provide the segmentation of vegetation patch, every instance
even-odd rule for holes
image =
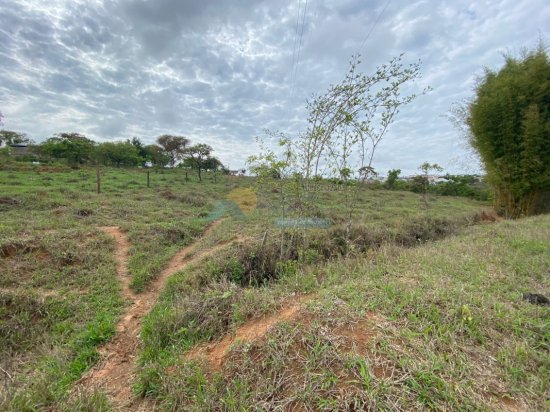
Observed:
[[[0,204],[7,205],[18,205],[21,203],[19,199],[8,197],[0,197]]]
[[[242,410],[255,409],[298,408],[320,410],[376,409],[427,410],[477,409],[502,410],[511,406],[525,410],[543,410],[550,375],[546,321],[548,308],[522,300],[524,291],[546,292],[550,286],[540,275],[548,272],[548,246],[539,242],[547,236],[550,225],[546,216],[533,219],[467,228],[463,234],[405,249],[391,243],[382,244],[376,252],[367,256],[354,256],[300,268],[298,276],[284,276],[276,283],[232,293],[231,305],[215,305],[225,322],[206,336],[196,336],[192,339],[166,341],[162,349],[146,359],[140,371],[142,393],[156,398],[162,409],[221,410],[229,403]],[[261,307],[265,288],[273,295],[305,287],[319,294],[301,315],[273,325],[256,339],[238,339],[240,328],[254,323],[254,312],[240,310],[250,306],[250,296],[254,296],[255,307]],[[166,294],[172,299],[205,287],[206,279],[198,268],[173,280]],[[160,327],[164,322],[160,309],[172,313],[167,300],[157,308],[157,318],[149,319]],[[225,354],[211,361],[209,357],[221,343]],[[190,342],[214,341],[189,351]],[[226,283],[225,290],[239,291],[237,284]],[[194,316],[189,310],[184,330]],[[507,253],[513,243],[515,248],[513,257]]]

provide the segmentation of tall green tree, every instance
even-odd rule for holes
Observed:
[[[97,149],[98,158],[105,164],[115,165],[116,167],[125,166],[135,166],[144,160],[139,155],[138,149],[131,142],[106,142],[99,145]]]
[[[72,132],[73,133],[59,133],[48,139],[40,145],[40,151],[44,154],[56,158],[65,159],[71,164],[83,164],[94,158],[95,152],[95,142],[80,134]]]
[[[497,71],[487,70],[477,87],[475,97],[468,107],[466,122],[471,133],[469,139],[472,146],[479,154],[487,174],[487,179],[495,191],[495,207],[498,213],[512,218],[550,211],[550,59],[546,48],[541,44],[534,50],[525,52],[519,57],[506,56],[504,67]]]
[[[142,165],[148,160],[147,157],[148,154],[144,144],[143,143],[139,138],[135,137],[134,136],[131,140],[129,139],[128,138],[127,143],[131,143],[137,150],[138,156],[142,159],[141,163]]]
[[[174,167],[178,162],[182,160],[185,154],[185,150],[189,144],[190,140],[183,136],[163,135],[157,138],[157,144],[162,147],[165,153],[168,157],[170,166]]]
[[[201,172],[207,169],[209,165],[212,165],[212,159],[210,155],[213,150],[212,147],[206,144],[197,144],[190,147],[185,150],[185,156],[184,164],[192,168],[193,169],[197,170],[199,181],[203,181],[202,180]]]
[[[388,171],[388,176],[386,182],[386,187],[391,190],[395,189],[396,183],[401,172],[401,170],[399,169],[392,169]]]
[[[153,145],[148,145],[144,146],[145,156],[146,161],[150,162],[155,167],[161,167],[161,168],[166,166],[170,163],[170,159],[167,155],[163,148],[155,144],[151,144]]]

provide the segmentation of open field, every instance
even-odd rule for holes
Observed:
[[[432,197],[427,211],[417,193],[359,189],[359,207],[352,210],[352,225],[345,231],[346,215],[339,192],[319,192],[321,207],[311,213],[332,223],[328,228],[288,230],[283,240],[274,222],[279,216],[276,191],[258,189],[250,178],[186,181],[181,171],[151,172],[151,187],[147,189],[144,170],[104,169],[102,175],[102,194],[95,194],[95,169],[68,171],[0,171],[0,300],[0,410],[230,410],[544,410],[550,407],[549,308],[522,301],[522,292],[550,293],[550,219],[546,216],[514,221],[495,221],[486,204],[462,198]],[[231,209],[229,199],[242,207]]]

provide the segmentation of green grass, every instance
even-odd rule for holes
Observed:
[[[130,269],[133,276],[132,286],[140,292],[156,276],[163,266],[180,247],[191,242],[209,222],[205,217],[211,208],[210,202],[223,195],[225,183],[185,181],[179,171],[151,172],[151,188],[146,187],[145,173],[140,170],[102,169],[102,194],[95,193],[95,169],[65,170],[41,168],[34,170],[0,171],[1,198],[0,203],[0,250],[0,352],[0,366],[6,371],[1,374],[0,410],[43,410],[54,405],[60,406],[75,380],[100,358],[96,348],[114,333],[117,320],[124,307],[115,273],[112,239],[96,229],[101,226],[120,226],[127,231],[132,242]],[[92,405],[101,398],[82,394],[81,401]],[[168,191],[175,194],[167,198]]]
[[[369,408],[413,410],[502,410],[506,402],[531,410],[545,410],[550,391],[549,324],[550,309],[533,305],[522,300],[522,292],[548,293],[550,266],[550,216],[467,228],[460,235],[406,249],[388,243],[372,254],[303,267],[262,288],[241,288],[233,283],[207,283],[209,265],[199,267],[173,278],[162,300],[148,318],[144,329],[146,348],[141,357],[142,370],[139,390],[157,398],[165,410],[251,410],[300,407],[322,410],[364,409]],[[306,321],[285,322],[277,326],[262,340],[238,346],[234,349],[219,374],[197,361],[187,361],[180,355],[197,342],[215,339],[253,316],[272,311],[292,292],[316,293],[316,299],[308,305]],[[338,330],[366,318],[369,322],[371,336],[363,346],[349,352]],[[198,300],[200,296],[218,296],[208,302]]]
[[[88,367],[96,362],[99,355],[95,347],[107,340],[115,331],[114,325],[124,305],[120,295],[120,286],[115,278],[112,241],[103,234],[94,230],[84,229],[72,229],[44,235],[30,235],[21,243],[4,238],[3,245],[16,245],[9,257],[0,258],[0,356],[2,367],[13,379],[7,379],[8,388],[0,400],[1,410],[33,411],[41,410],[60,399]]]
[[[251,178],[187,181],[180,170],[151,172],[152,187],[147,189],[144,170],[103,169],[101,194],[95,193],[95,170],[0,170],[1,201],[0,246],[4,252],[0,260],[0,356],[1,375],[0,410],[111,410],[106,396],[99,391],[68,395],[75,381],[100,358],[96,348],[111,337],[124,306],[116,278],[112,240],[97,228],[101,226],[120,226],[132,241],[129,264],[134,291],[145,291],[176,251],[195,241],[213,219],[226,216],[222,224],[198,244],[197,253],[236,237],[245,237],[244,242],[230,245],[171,277],[152,312],[144,319],[135,393],[153,398],[159,410],[277,410],[307,408],[314,410],[502,410],[504,402],[530,411],[549,408],[549,309],[522,301],[522,292],[548,293],[550,219],[546,217],[479,225],[486,204],[463,198],[431,197],[428,211],[417,193],[361,189],[347,229],[348,215],[340,192],[318,192],[320,203],[309,213],[332,222],[328,229],[286,230],[281,247],[281,230],[277,227],[279,194],[265,188],[256,188],[256,207],[243,213],[223,200],[235,188],[255,187]],[[217,341],[249,320],[265,314],[273,314],[295,300],[296,294],[310,294],[311,300],[299,318],[276,325],[263,339],[234,346],[220,371],[214,371],[200,360],[186,361],[183,355],[197,344]]]

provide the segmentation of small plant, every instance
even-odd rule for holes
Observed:
[[[473,320],[472,314],[470,309],[468,305],[464,304],[461,308],[461,322],[464,323],[471,323]]]

